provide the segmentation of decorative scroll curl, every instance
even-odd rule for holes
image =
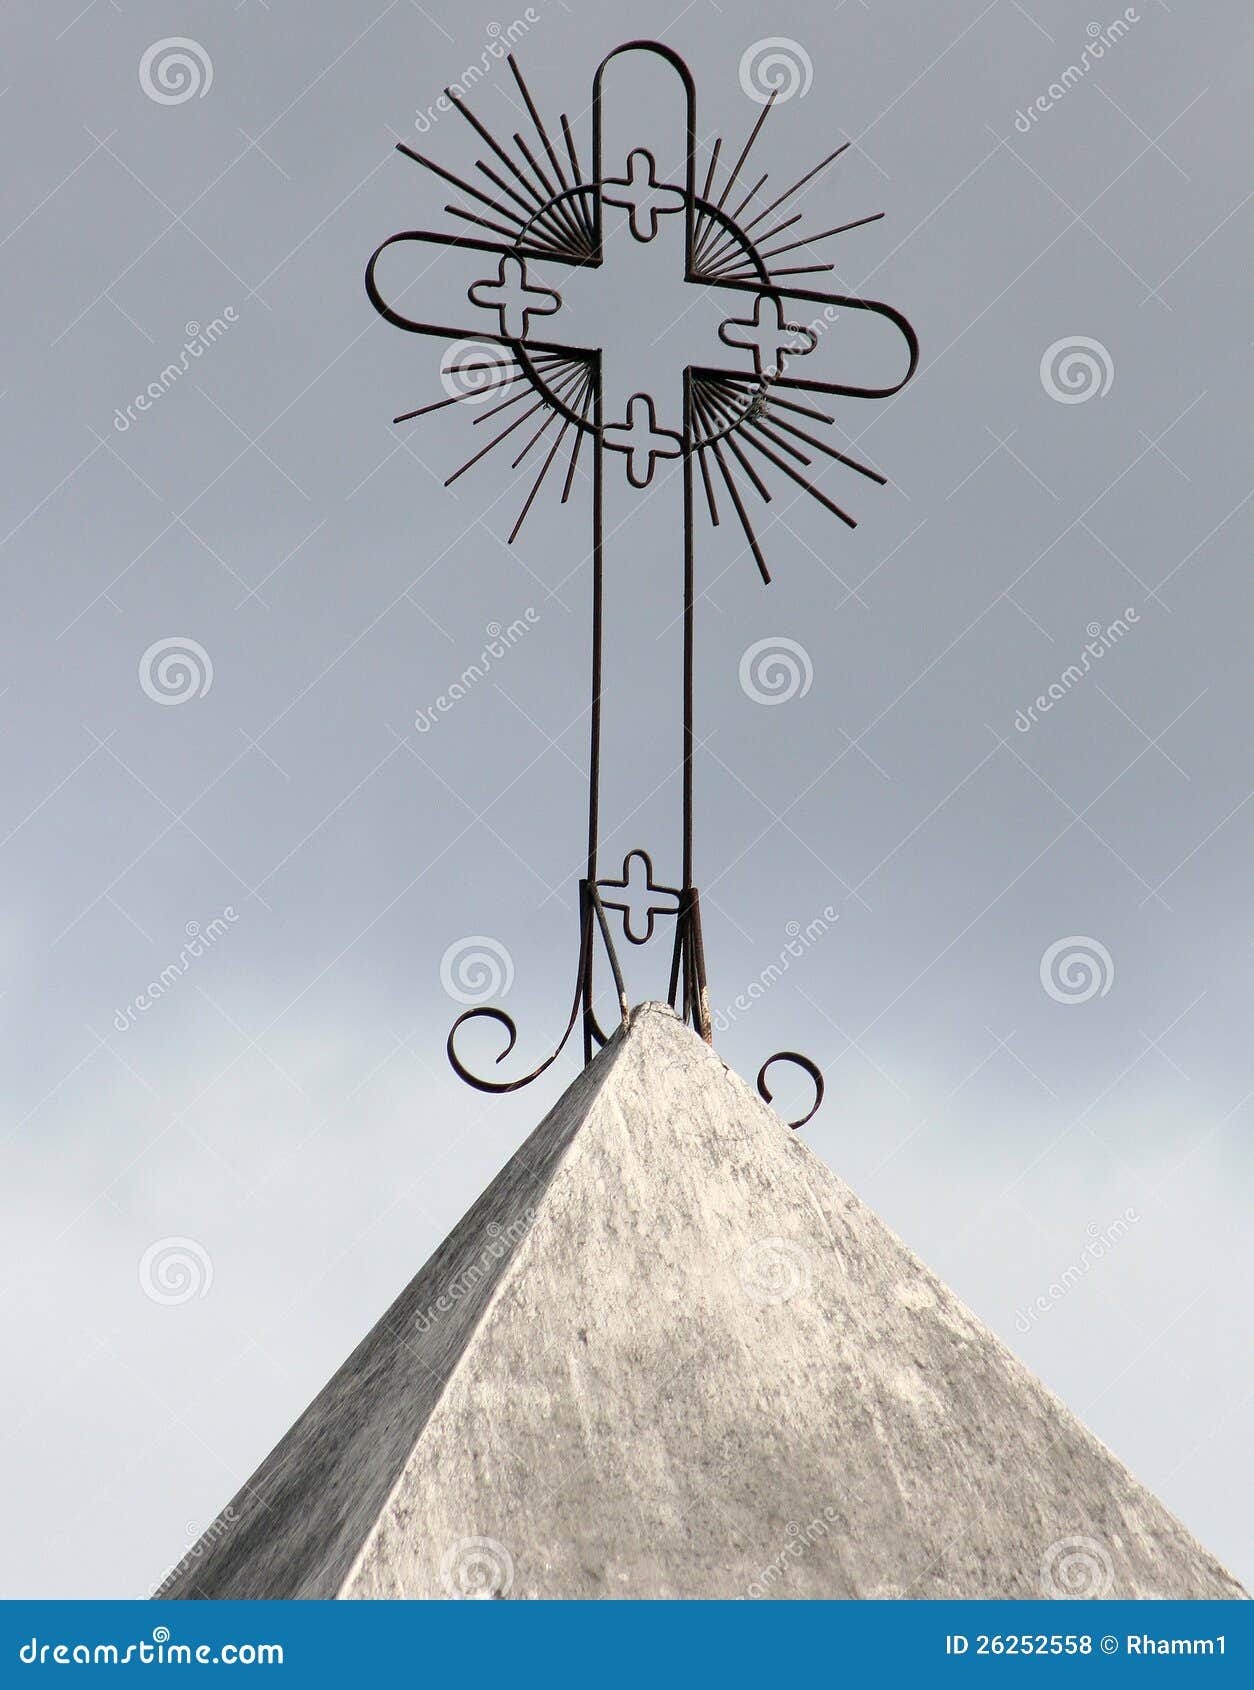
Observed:
[[[494,1061],[499,1065],[510,1056],[517,1042],[517,1025],[506,1011],[490,1006],[476,1006],[457,1016],[446,1041],[448,1060],[459,1078],[477,1090],[498,1095],[515,1091],[533,1082],[555,1062],[571,1037],[582,1008],[585,1060],[590,1060],[594,1046],[603,1048],[610,1036],[601,1028],[592,1005],[594,922],[601,935],[611,967],[623,1027],[628,1023],[629,1009],[625,986],[597,886],[585,880],[580,882],[581,935],[576,984],[568,1020],[556,1047],[540,1064],[526,1074],[510,1081],[496,1081],[476,1075],[462,1060],[455,1049],[458,1030],[472,1020],[487,1018],[505,1029],[508,1042]]]
[[[460,1079],[474,1088],[487,1093],[504,1094],[520,1089],[538,1078],[557,1058],[565,1046],[574,1027],[577,1010],[577,1003],[560,1041],[552,1053],[528,1074],[510,1081],[501,1082],[485,1079],[473,1073],[458,1056],[455,1046],[456,1033],[465,1023],[477,1018],[488,1018],[506,1029],[507,1041],[505,1048],[495,1059],[497,1065],[507,1059],[517,1043],[517,1025],[507,1012],[491,1006],[478,1006],[468,1010],[458,1017],[449,1033],[446,1046],[449,1062]]]
[[[768,1058],[760,1068],[756,1081],[758,1092],[767,1104],[771,1104],[773,1095],[766,1083],[765,1077],[769,1068],[777,1062],[787,1062],[801,1068],[813,1082],[815,1087],[815,1097],[810,1109],[799,1118],[786,1124],[794,1131],[803,1126],[815,1115],[822,1103],[825,1090],[825,1082],[821,1070],[811,1059],[797,1052],[782,1051]]]

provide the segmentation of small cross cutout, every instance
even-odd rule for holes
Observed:
[[[676,432],[657,428],[654,402],[648,394],[636,393],[628,401],[626,420],[622,423],[605,425],[603,432],[605,447],[628,454],[627,473],[630,484],[638,490],[650,484],[657,458],[679,458],[682,453],[682,437]]]
[[[469,288],[469,298],[476,306],[497,311],[501,337],[508,339],[525,339],[528,335],[530,317],[552,315],[561,307],[561,298],[556,292],[528,281],[525,259],[512,254],[505,254],[500,259],[497,281],[478,280]]]
[[[785,323],[781,304],[777,297],[760,295],[755,301],[753,318],[749,319],[730,319],[720,324],[719,337],[727,346],[753,351],[756,375],[771,380],[782,374],[786,355],[801,356],[813,351],[818,342],[816,333],[804,325]]]
[[[654,883],[651,859],[646,852],[637,849],[629,852],[624,859],[622,880],[598,880],[597,890],[618,891],[623,895],[618,900],[603,899],[603,907],[622,912],[625,936],[633,944],[642,945],[652,938],[656,916],[676,916],[679,910],[680,894],[677,889],[659,886]]]
[[[638,242],[647,243],[657,237],[659,216],[681,212],[685,207],[685,196],[681,190],[657,181],[655,159],[646,149],[638,148],[629,153],[626,178],[606,180],[603,184],[603,199],[605,203],[630,210],[631,233]]]

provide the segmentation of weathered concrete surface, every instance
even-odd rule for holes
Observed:
[[[682,1597],[1242,1597],[1245,1593],[1204,1549],[707,1047],[664,1008],[647,1004],[576,1082],[256,1473],[200,1555],[163,1597]]]

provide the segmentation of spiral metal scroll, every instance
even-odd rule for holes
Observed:
[[[824,1076],[818,1066],[811,1059],[797,1052],[781,1051],[766,1060],[758,1072],[756,1083],[758,1092],[767,1104],[771,1104],[773,1095],[766,1083],[767,1070],[776,1062],[789,1062],[801,1068],[813,1082],[815,1087],[814,1101],[807,1113],[797,1119],[787,1123],[790,1129],[796,1130],[803,1126],[815,1115],[822,1103],[825,1090]]]
[[[611,1037],[600,1024],[593,1005],[595,940],[598,934],[610,968],[622,1027],[628,1025],[631,1005],[606,911],[620,906],[602,902],[601,885],[613,888],[622,884],[613,880],[598,882],[585,879],[580,882],[581,935],[575,988],[567,1023],[554,1050],[531,1071],[513,1080],[495,1080],[476,1074],[459,1055],[456,1048],[457,1034],[465,1024],[483,1017],[505,1030],[507,1044],[494,1061],[502,1064],[513,1052],[518,1036],[516,1023],[506,1011],[490,1006],[476,1006],[459,1015],[449,1032],[446,1048],[451,1067],[464,1082],[481,1091],[497,1094],[512,1092],[532,1083],[558,1059],[582,1015],[585,1064]],[[675,895],[678,907],[669,913],[676,925],[668,999],[671,1008],[708,1042],[713,1042],[701,933],[699,895],[694,887],[681,890],[655,887],[649,874],[651,890]],[[660,911],[650,912],[650,926]],[[630,940],[630,928],[624,922],[624,930]]]
[[[602,937],[615,983],[622,1026],[627,1026],[630,1011],[625,984],[597,886],[585,880],[580,882],[581,935],[576,984],[567,1024],[554,1050],[533,1070],[511,1081],[494,1081],[475,1074],[459,1057],[455,1047],[458,1030],[468,1022],[483,1017],[506,1029],[507,1043],[495,1060],[498,1065],[510,1056],[517,1041],[517,1025],[507,1012],[492,1006],[477,1006],[462,1013],[453,1024],[447,1037],[446,1050],[451,1067],[464,1082],[485,1093],[502,1094],[518,1090],[533,1082],[555,1062],[569,1040],[582,1009],[586,1063],[591,1058],[593,1045],[604,1047],[610,1035],[601,1028],[592,1005],[594,922]]]

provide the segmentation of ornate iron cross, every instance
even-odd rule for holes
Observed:
[[[855,521],[804,474],[816,452],[881,485],[885,477],[812,432],[835,421],[801,395],[883,398],[900,391],[918,366],[918,341],[904,316],[883,303],[795,286],[789,278],[833,270],[831,263],[778,266],[778,260],[815,241],[876,221],[880,213],[813,235],[772,244],[800,220],[800,212],[770,222],[780,207],[845,151],[847,142],[759,210],[766,176],[736,196],[749,153],[776,98],[772,92],[725,181],[718,182],[721,140],[713,143],[698,191],[695,85],[681,57],[659,43],[638,41],[619,46],[599,65],[593,82],[591,176],[585,178],[570,121],[560,116],[561,152],[554,144],[512,56],[507,59],[536,133],[532,144],[516,133],[510,150],[452,93],[445,93],[489,151],[476,165],[481,182],[466,181],[402,143],[398,149],[458,189],[473,206],[448,205],[449,214],[497,239],[475,233],[410,231],[394,235],[373,254],[366,271],[367,293],[378,312],[398,328],[455,342],[451,396],[394,419],[399,423],[499,389],[502,402],[478,421],[530,400],[449,482],[512,436],[516,468],[543,437],[555,431],[510,537],[512,543],[568,439],[562,504],[569,498],[586,436],[592,479],[591,594],[592,669],[587,866],[579,885],[579,957],[570,1017],[556,1049],[531,1072],[506,1082],[472,1074],[455,1050],[462,1024],[484,1016],[506,1029],[505,1061],[517,1041],[515,1022],[500,1008],[477,1006],[458,1016],[447,1039],[454,1071],[480,1090],[509,1093],[549,1068],[581,1019],[585,1061],[608,1039],[594,1009],[594,957],[600,940],[625,1021],[630,1003],[609,917],[619,916],[626,941],[643,945],[660,922],[674,922],[668,1001],[709,1042],[712,1035],[698,893],[693,874],[693,678],[695,587],[694,536],[698,494],[713,526],[731,509],[765,583],[771,577],[747,506],[772,497],[765,478],[781,475],[801,487],[852,529]],[[635,849],[608,875],[599,860],[603,623],[604,478],[620,465],[631,488],[648,489],[659,474],[679,474],[683,491],[682,861],[677,885],[658,883],[649,853]],[[675,395],[607,389],[602,348],[562,339],[561,275],[605,266],[606,207],[619,211],[614,237],[654,242],[671,219],[682,219],[685,283],[726,294],[726,315],[717,333],[727,358],[676,371]],[[602,105],[606,67],[624,55],[653,55],[672,70],[683,112],[684,156],[663,167],[644,145],[606,158]],[[414,319],[383,297],[380,258],[399,243],[427,243],[462,265],[469,312],[463,322],[444,324]],[[908,364],[904,375],[887,385],[854,385],[842,378],[839,323],[850,313],[873,313],[899,330]],[[757,1086],[769,1103],[766,1070],[777,1060],[798,1063],[815,1082],[814,1114],[824,1085],[816,1065],[794,1052],[780,1052],[761,1066]],[[533,416],[539,421],[524,443],[516,433]]]

